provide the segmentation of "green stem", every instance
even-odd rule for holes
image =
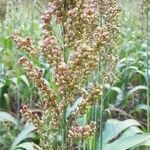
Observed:
[[[146,46],[147,44],[146,51],[147,55],[146,59],[147,71],[146,70],[147,78],[147,132],[150,132],[150,114],[149,110],[150,106],[150,88],[149,73],[149,51],[148,53],[149,49],[149,43],[148,38],[149,32],[148,28],[149,30],[149,10],[147,10],[146,15]]]
[[[34,0],[33,0],[29,3],[31,3],[31,15],[30,13],[31,17],[31,21],[30,30],[32,38],[32,40],[34,36],[33,27],[34,13],[34,7],[35,3]]]
[[[17,118],[19,122],[20,107],[21,103],[20,105],[21,101],[20,103],[20,94],[19,87],[18,85],[16,89],[17,93],[16,95],[17,107]]]
[[[66,150],[66,141],[67,133],[66,120],[66,109],[65,107],[63,114],[63,118],[62,131],[62,139],[63,137],[62,142],[62,149],[65,150]]]
[[[103,150],[102,144],[103,144],[102,140],[103,142],[103,112],[104,108],[103,104],[104,106],[104,101],[102,97],[101,101],[100,114],[100,142],[99,140],[100,146],[100,150]]]
[[[80,139],[78,142],[78,150],[81,150],[82,141]]]
[[[100,106],[100,110],[99,108],[100,116],[100,122],[99,126],[100,130],[99,128],[100,134],[99,138],[100,142],[99,140],[100,148],[99,146],[100,150],[102,150],[103,146],[102,148],[103,133],[102,135],[103,131],[103,126],[102,128],[103,124],[103,113],[104,107],[103,109],[104,105],[103,107],[104,103],[104,99],[102,98],[101,97]],[[101,61],[100,63],[101,59],[99,57],[99,65],[98,69],[99,75],[99,83],[101,83],[100,72],[103,68]],[[101,14],[101,19],[100,23],[101,23],[100,25],[102,28],[103,24],[103,14]],[[98,144],[96,141],[96,147],[95,147],[97,150],[97,144]],[[102,4],[103,6],[103,0],[101,0]],[[102,78],[102,75],[101,76]]]

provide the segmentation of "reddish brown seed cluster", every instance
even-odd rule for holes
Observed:
[[[40,92],[42,93],[43,97],[43,101],[45,101],[47,106],[45,107],[50,107],[54,110],[59,114],[59,112],[56,102],[57,97],[56,96],[51,90],[51,89],[47,87],[49,86],[45,84],[47,83],[45,83],[43,78],[42,77],[41,69],[40,71],[39,69],[34,67],[32,63],[25,57],[23,57],[19,59],[19,63],[23,65],[24,69],[26,72],[29,78],[33,81],[34,81],[34,83]]]
[[[43,29],[49,29],[49,24],[52,19],[53,16],[57,16],[57,22],[61,22],[63,19],[65,15],[64,13],[64,9],[63,4],[64,6],[63,2],[64,4],[63,0],[51,0],[48,4],[47,8],[42,17],[43,23]]]
[[[103,94],[103,86],[99,85],[96,85],[98,86],[92,88],[91,90],[87,92],[87,94],[83,96],[84,98],[78,108],[74,113],[73,115],[75,116],[76,115],[83,115],[85,114],[87,109],[91,106],[95,105],[97,101],[98,102],[100,99],[100,98]]]
[[[45,32],[43,35],[43,39],[39,42],[39,46],[40,46],[41,53],[47,61],[49,63],[54,65],[54,66],[61,61],[62,61],[61,52],[60,46],[59,45],[57,41],[55,36],[54,36],[49,32]]]
[[[72,126],[68,133],[68,137],[72,139],[84,139],[88,138],[93,135],[94,135],[94,134],[96,130],[96,123],[95,122],[91,122],[90,125],[83,126],[75,125],[77,126]]]
[[[34,54],[37,53],[37,49],[36,49],[31,45],[32,43],[31,39],[28,37],[24,39],[20,36],[18,32],[16,30],[16,33],[15,31],[11,37],[14,41],[18,47],[18,48],[23,49],[30,53],[30,54]]]
[[[68,94],[69,90],[71,93],[71,89],[74,88],[70,86],[72,86],[71,81],[73,79],[70,71],[67,65],[65,65],[67,64],[63,62],[59,62],[56,67],[55,70],[55,77],[56,85],[58,86],[59,90],[59,92],[63,95],[64,93],[64,95]]]
[[[40,128],[41,128],[41,124],[39,116],[38,117],[37,113],[33,112],[29,109],[27,105],[24,105],[20,111],[22,115],[27,121],[32,122],[35,127]]]

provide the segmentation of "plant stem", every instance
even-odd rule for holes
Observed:
[[[17,118],[19,122],[20,107],[21,103],[20,105],[20,95],[19,86],[17,84],[16,93],[17,91],[16,95],[17,107]]]
[[[104,102],[102,97],[101,101],[100,114],[100,142],[99,140],[100,146],[100,150],[103,150],[102,144],[103,138],[103,133],[102,135],[103,131],[103,126],[102,128],[103,124],[103,108],[104,110],[103,106]]]
[[[147,57],[146,58],[147,72],[146,70],[147,78],[147,132],[150,132],[150,114],[149,110],[150,106],[150,88],[149,73],[149,52],[148,54],[149,48],[149,43],[148,38],[149,32],[148,28],[149,30],[149,10],[147,10],[146,13],[146,46],[147,44],[146,51]]]
[[[34,35],[33,28],[34,12],[34,7],[35,3],[34,0],[33,0],[30,2],[31,6],[31,10],[30,14],[31,16],[30,21],[31,19],[30,29],[31,35],[33,40]]]
[[[81,150],[82,141],[80,139],[78,142],[78,150]]]
[[[66,141],[67,133],[66,120],[66,109],[65,107],[63,114],[63,119],[62,132],[63,130],[62,135],[62,139],[63,137],[62,142],[62,149],[65,150],[66,150]]]

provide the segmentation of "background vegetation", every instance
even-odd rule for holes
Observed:
[[[103,103],[101,103],[100,107],[92,107],[87,113],[86,118],[81,118],[79,121],[81,125],[85,125],[87,118],[95,118],[91,120],[99,121],[100,126],[100,134],[83,141],[79,140],[74,146],[73,144],[72,149],[96,150],[110,150],[121,149],[119,150],[133,149],[142,150],[149,149],[150,145],[150,88],[150,57],[149,42],[150,38],[149,34],[150,27],[149,23],[150,19],[150,14],[147,13],[148,10],[140,6],[138,1],[134,0],[129,0],[127,1],[120,1],[122,8],[120,23],[120,35],[119,35],[117,48],[119,53],[119,61],[118,61],[115,75],[115,79],[113,83],[108,83],[105,85],[106,89],[103,98]],[[40,113],[41,108],[36,105],[41,99],[36,88],[35,87],[25,74],[21,67],[18,67],[18,58],[25,52],[21,52],[16,49],[10,37],[10,36],[15,29],[20,30],[22,35],[32,37],[35,44],[40,38],[41,33],[39,16],[43,13],[47,1],[27,0],[23,1],[19,0],[14,0],[10,1],[0,0],[0,49],[0,150],[6,150],[25,149],[29,150],[36,149],[40,149],[39,144],[39,139],[32,124],[28,123],[25,123],[20,114],[20,110],[24,104],[28,104],[31,109]],[[37,60],[33,60],[37,65],[43,68],[44,76],[46,80],[50,82],[51,86],[54,86],[52,82],[52,75],[49,74],[49,68],[51,67],[40,58]],[[149,7],[150,3],[147,3],[145,7]],[[56,142],[52,148],[55,149]]]

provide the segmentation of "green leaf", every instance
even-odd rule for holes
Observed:
[[[9,79],[16,85],[18,85],[18,81],[16,77]]]
[[[127,97],[128,97],[134,93],[135,92],[139,90],[147,90],[147,87],[143,85],[138,85],[140,86],[137,86],[133,88],[128,92]]]
[[[0,122],[10,122],[16,125],[17,127],[18,123],[17,119],[16,119],[10,114],[6,112],[2,111],[0,113]]]
[[[148,140],[141,145],[148,146],[149,146],[150,148],[150,139]]]
[[[122,139],[119,139],[114,142],[110,144],[105,145],[103,148],[106,150],[115,150],[119,149],[122,150],[126,150],[130,148],[133,148],[138,147],[142,145],[145,145],[148,140],[150,140],[150,135],[148,134],[136,134],[132,136],[126,138],[126,137]]]
[[[7,145],[7,141],[2,137],[0,137],[0,144],[4,146],[5,147],[9,146]],[[2,136],[2,135],[1,134],[1,136]],[[7,148],[6,147],[6,149],[7,149]]]
[[[122,91],[119,87],[113,86],[108,85],[107,89],[114,91],[118,93],[120,93]]]
[[[137,126],[141,126],[140,125],[136,120],[130,119],[124,121],[120,121],[112,119],[106,122],[103,134],[103,149],[106,150],[113,150],[117,149],[126,150],[130,148],[133,148],[144,145],[149,146],[150,136],[150,134],[144,134],[142,130],[137,127]],[[98,149],[100,146],[101,145],[98,145]],[[112,142],[110,141],[113,140]]]
[[[21,75],[20,77],[28,87],[30,86],[29,82],[26,76],[27,75]]]
[[[148,111],[148,106],[145,104],[138,104],[135,111],[142,110]],[[149,106],[149,110],[150,112],[150,108]]]
[[[136,134],[140,134],[144,133],[141,129],[136,126],[131,126],[133,127],[128,128],[122,135],[119,139],[123,139],[134,135]]]
[[[18,144],[22,142],[24,140],[28,138],[31,138],[32,136],[32,134],[31,133],[37,129],[31,124],[30,124],[24,128],[21,132],[22,133],[19,133],[12,144],[11,149],[11,150],[15,150]]]
[[[82,126],[85,126],[86,124],[86,115],[85,115],[81,117],[78,117],[77,119],[77,123]]]
[[[14,46],[12,46],[12,41],[10,37],[8,37],[4,39],[4,48],[7,49],[7,48],[10,49]]]
[[[40,147],[32,142],[26,142],[19,144],[16,148],[17,150],[21,150],[19,149],[22,148],[26,150],[42,150]]]
[[[103,144],[105,144],[111,140],[115,138],[123,131],[127,129],[132,126],[140,126],[140,125],[136,120],[130,119],[123,121],[119,121],[114,119],[110,119],[112,120],[109,120],[106,122],[103,134]]]
[[[135,66],[128,66],[130,67],[126,67],[120,74],[120,75],[125,73],[127,71],[128,73],[130,69],[131,70],[137,71],[139,69]]]

